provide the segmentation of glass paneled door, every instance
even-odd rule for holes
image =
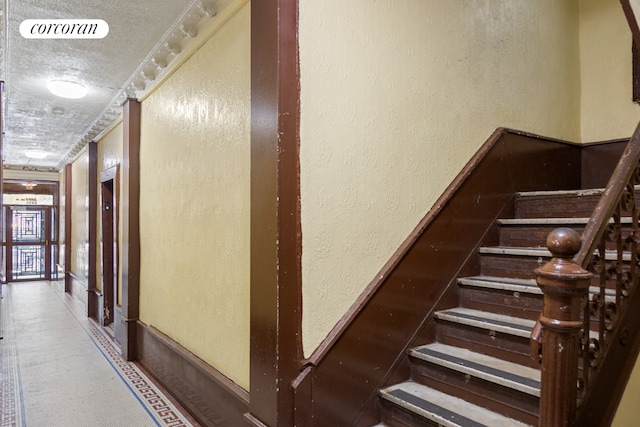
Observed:
[[[7,230],[7,243],[6,264],[8,281],[33,280],[46,280],[57,279],[57,240],[55,222],[55,208],[49,207],[6,206]]]

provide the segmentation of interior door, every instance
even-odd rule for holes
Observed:
[[[103,303],[103,311],[102,322],[104,326],[111,325],[114,331],[114,338],[120,345],[120,339],[123,334],[123,326],[121,312],[121,292],[119,282],[118,216],[119,204],[119,164],[102,172],[100,177],[101,185],[101,233],[102,253],[101,264]]]
[[[6,254],[7,281],[42,280],[51,280],[57,278],[57,268],[55,260],[57,256],[57,239],[55,223],[55,213],[52,207],[32,206],[6,206],[5,214],[7,221],[6,237],[7,241]]]
[[[114,212],[113,179],[102,183],[101,189],[102,203],[102,215],[101,219],[102,223],[102,282],[103,304],[103,315],[102,320],[104,327],[114,322],[116,302],[115,297],[115,288],[117,282],[115,256],[116,250],[114,236]]]

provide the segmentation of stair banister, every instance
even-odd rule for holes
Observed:
[[[580,345],[580,333],[583,326],[581,319],[581,303],[588,291],[591,274],[573,261],[572,257],[577,253],[581,245],[580,235],[574,230],[567,228],[559,228],[550,233],[546,245],[554,257],[548,263],[535,270],[538,285],[544,292],[543,312],[539,319],[543,336],[542,356],[541,392],[539,426],[569,427],[574,425],[576,417],[576,410],[578,371],[578,360]]]
[[[624,152],[605,189],[603,194],[598,203],[585,228],[582,238],[582,246],[579,252],[574,257],[575,262],[585,268],[590,264],[593,255],[599,244],[618,203],[627,189],[627,185],[634,174],[638,174],[638,168],[640,161],[640,123],[635,131]]]
[[[607,350],[607,338],[616,327],[616,321],[626,308],[625,300],[639,282],[637,261],[640,219],[635,199],[635,186],[640,184],[640,123],[627,146],[580,238],[575,231],[568,229],[553,230],[546,241],[553,256],[551,261],[535,271],[538,284],[544,292],[543,312],[532,334],[531,354],[537,361],[540,348],[542,369],[539,426],[575,426],[577,409],[588,397],[591,378]],[[587,298],[590,274],[587,270],[597,273],[599,290],[590,302]],[[624,214],[631,217],[629,230],[624,231],[621,218]],[[591,320],[596,318],[597,328],[596,335],[592,336]],[[609,296],[615,282],[615,303]],[[625,266],[623,253],[632,254]],[[579,376],[580,357],[582,370]]]

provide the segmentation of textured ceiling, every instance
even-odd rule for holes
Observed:
[[[133,97],[151,83],[159,72],[177,57],[187,42],[195,37],[202,22],[214,19],[219,10],[227,6],[231,0],[116,0],[106,1],[72,0],[49,1],[35,0],[4,0],[3,14],[2,54],[0,58],[0,74],[5,83],[4,168],[17,169],[58,170],[119,116],[125,97]],[[19,33],[19,24],[26,19],[102,19],[109,24],[109,34],[103,39],[25,39]],[[76,100],[56,97],[47,90],[46,82],[51,79],[75,81],[89,87],[89,93],[84,99]],[[23,152],[34,149],[47,152],[47,157],[42,160],[29,159]]]

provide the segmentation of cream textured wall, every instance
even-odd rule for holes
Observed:
[[[631,54],[632,36],[620,2],[615,0],[580,0],[580,49],[582,92],[582,111],[581,118],[583,142],[606,140],[630,136],[640,120],[640,107],[632,102],[632,58]]]
[[[98,162],[98,191],[99,205],[97,219],[97,236],[99,236],[97,256],[97,284],[100,289],[102,285],[102,258],[101,229],[102,225],[101,206],[101,188],[100,175],[102,172],[122,163],[123,155],[123,147],[124,127],[122,121],[119,123],[98,141]],[[117,233],[119,246],[118,247],[119,259],[122,259],[122,239],[121,230],[118,224],[116,224]],[[119,213],[118,218],[122,218],[122,204],[120,199],[117,206]],[[118,264],[118,283],[121,283],[121,270]],[[121,302],[121,287],[118,285],[118,302]]]
[[[88,151],[86,150],[73,162],[71,175],[72,196],[72,200],[65,203],[71,203],[71,245],[73,253],[71,260],[71,271],[79,278],[84,281],[84,285],[88,286],[89,236],[89,217],[88,206],[89,202],[88,173]]]
[[[578,2],[550,0],[523,1],[503,0],[463,1],[415,0],[325,0],[300,2],[301,132],[301,192],[303,248],[303,344],[306,357],[315,349],[478,148],[497,127],[504,126],[571,140],[580,140],[580,106]]]
[[[636,361],[635,365],[621,401],[612,423],[612,427],[637,427],[640,416],[640,405],[637,403],[640,402],[640,361]]]
[[[141,262],[140,316],[142,321],[161,330],[245,389],[249,388],[249,329],[250,129],[250,6],[246,5],[167,81],[142,103],[140,217]]]

